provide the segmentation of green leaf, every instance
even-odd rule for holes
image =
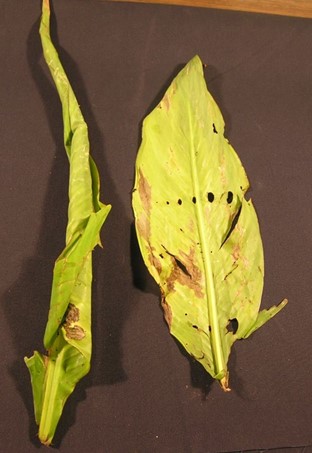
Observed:
[[[36,351],[32,357],[25,358],[31,377],[36,422],[39,426],[39,437],[42,443],[47,445],[51,443],[66,400],[73,391],[77,382],[89,371],[92,345],[91,330],[91,294],[92,272],[92,250],[100,241],[100,230],[112,206],[101,203],[99,199],[99,177],[97,168],[89,153],[88,131],[77,101],[50,37],[50,9],[48,0],[43,0],[40,33],[45,60],[49,68],[59,94],[62,105],[64,128],[64,143],[70,166],[68,222],[66,234],[66,246],[55,263],[52,287],[49,316],[44,338],[44,344],[48,355],[43,355]]]
[[[252,202],[243,198],[249,186],[245,171],[236,153],[224,136],[224,123],[221,113],[207,89],[203,73],[203,64],[196,55],[175,78],[159,104],[144,120],[142,142],[137,156],[135,185],[133,193],[133,203],[138,241],[145,264],[160,287],[161,293],[161,302],[171,334],[178,339],[191,356],[198,360],[211,375],[218,380],[225,391],[229,390],[227,362],[231,347],[235,340],[247,337],[284,307],[286,299],[279,305],[258,313],[262,294],[264,269],[262,243],[256,214]]]

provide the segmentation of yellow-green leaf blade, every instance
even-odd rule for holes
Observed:
[[[221,382],[222,388],[227,389],[227,361],[231,346],[235,339],[243,337],[256,322],[263,286],[263,251],[257,218],[251,201],[246,201],[244,197],[249,185],[245,171],[237,155],[224,136],[224,123],[220,111],[206,88],[201,61],[196,55],[173,81],[159,104],[145,119],[143,125],[143,137],[136,161],[136,177],[133,200],[137,234],[144,261],[161,289],[163,306],[170,331],[183,345],[190,354],[200,361],[210,374]],[[227,326],[234,317],[238,322],[237,334],[229,332]]]

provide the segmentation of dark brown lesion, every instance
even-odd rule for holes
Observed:
[[[81,340],[85,338],[86,334],[83,328],[75,323],[79,321],[80,312],[79,311],[78,307],[71,303],[69,303],[66,313],[65,318],[65,320],[63,324],[64,330],[65,328],[66,336],[70,339],[77,340]]]
[[[149,242],[148,244],[148,259],[150,263],[156,270],[159,275],[161,274],[162,270],[162,266],[161,262],[157,256],[156,256],[154,248],[150,246]]]
[[[65,322],[69,324],[79,321],[79,309],[74,305],[75,304],[69,303],[66,314],[65,321]]]
[[[170,306],[166,300],[166,299],[162,291],[161,305],[162,307],[163,308],[165,321],[167,322],[169,329],[170,329],[172,322],[172,311]]]
[[[182,251],[176,256],[172,254],[163,246],[169,256],[170,256],[172,265],[172,270],[167,280],[167,287],[169,291],[175,291],[175,283],[178,282],[182,285],[187,286],[194,291],[195,295],[199,298],[203,298],[204,296],[202,285],[202,271],[196,265],[194,261],[195,257],[195,248],[191,249],[190,253],[188,254]]]
[[[75,325],[73,327],[64,325],[65,331],[66,331],[66,335],[69,339],[78,340],[82,340],[84,337],[85,339],[86,334],[84,330],[81,326]]]

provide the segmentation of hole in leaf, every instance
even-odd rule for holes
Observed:
[[[166,204],[169,205],[170,204],[169,201],[166,201]]]
[[[182,204],[182,200],[180,198],[178,201],[179,206],[180,205]]]
[[[212,126],[213,126],[213,132],[216,134],[218,134],[218,130],[217,132],[214,122]]]
[[[237,318],[232,318],[234,319],[230,319],[227,325],[227,330],[228,332],[232,332],[234,335],[237,331],[238,327],[238,322]]]
[[[192,327],[197,330],[198,330],[198,326],[196,325],[192,325]]]
[[[214,200],[214,194],[212,192],[208,192],[208,193],[207,197],[209,202],[212,203]]]
[[[179,269],[186,275],[191,278],[191,276],[186,267],[178,258],[172,255]]]
[[[173,258],[175,262],[175,265],[186,275],[190,278],[192,278],[192,277],[187,268],[176,256],[169,252],[163,244],[161,246],[163,247],[167,254]]]
[[[192,198],[192,201],[195,205],[196,203],[196,197],[195,196]]]
[[[240,206],[233,220],[229,230],[227,234],[220,247],[221,249],[231,234],[235,227],[238,221],[241,211],[241,206]]]
[[[230,190],[228,193],[227,200],[227,202],[228,204],[232,203],[233,199],[233,194]]]
[[[159,254],[160,258],[164,259],[162,258],[164,258],[163,254]]]
[[[208,330],[210,333],[212,329],[210,325],[208,326]]]

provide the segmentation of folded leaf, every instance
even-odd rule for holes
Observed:
[[[160,287],[164,312],[171,334],[178,339],[191,356],[198,360],[215,379],[219,380],[223,389],[229,391],[227,362],[231,347],[235,340],[247,337],[284,307],[286,299],[279,305],[258,313],[262,295],[264,270],[262,245],[257,218],[252,202],[243,198],[249,186],[245,171],[236,153],[224,136],[224,121],[218,108],[207,89],[203,73],[203,65],[196,55],[175,78],[159,104],[144,120],[142,141],[136,161],[136,172],[133,203],[138,241],[146,266]]]
[[[49,445],[52,440],[65,403],[77,383],[90,370],[91,348],[91,297],[92,265],[91,256],[93,248],[100,243],[100,230],[112,206],[102,204],[99,199],[99,177],[97,168],[89,153],[88,131],[75,96],[50,37],[50,9],[48,0],[43,0],[40,32],[44,55],[59,94],[62,105],[64,128],[64,142],[70,166],[68,223],[67,227],[65,248],[55,263],[49,315],[44,338],[44,344],[48,355],[43,355],[36,351],[32,357],[24,359],[30,371],[33,393],[36,422],[39,426],[39,437],[42,443]]]

